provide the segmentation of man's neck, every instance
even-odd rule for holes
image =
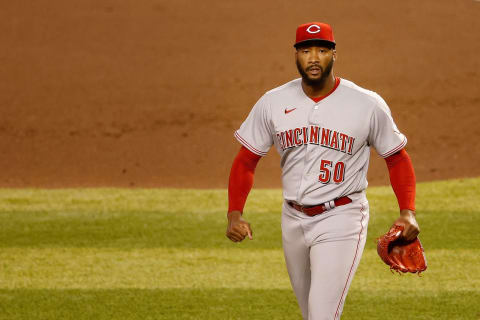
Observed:
[[[302,80],[302,88],[305,93],[308,97],[312,97],[314,98],[323,96],[327,94],[334,88],[335,84],[335,78],[332,72],[323,82],[318,84],[319,85],[309,85],[305,83],[306,82]]]

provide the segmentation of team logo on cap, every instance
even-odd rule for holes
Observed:
[[[309,26],[306,30],[308,33],[312,34],[319,33],[321,29],[319,28],[321,27],[315,24],[313,24]]]

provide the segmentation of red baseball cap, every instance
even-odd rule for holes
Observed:
[[[325,23],[317,22],[312,22],[303,24],[298,27],[296,31],[296,41],[293,47],[297,47],[301,43],[314,40],[319,41],[325,41],[331,43],[335,47],[335,42],[332,29],[330,25]]]

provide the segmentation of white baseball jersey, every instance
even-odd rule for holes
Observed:
[[[365,190],[368,184],[366,179],[370,154],[370,146],[374,147],[380,156],[387,157],[402,149],[407,144],[407,139],[397,128],[391,116],[391,112],[384,100],[376,93],[362,88],[350,81],[341,78],[339,85],[332,93],[316,103],[305,94],[301,85],[301,79],[295,79],[264,94],[253,107],[247,118],[234,134],[240,143],[257,155],[264,156],[274,144],[281,157],[283,195],[286,200],[291,200],[303,205],[315,205],[357,192]]]

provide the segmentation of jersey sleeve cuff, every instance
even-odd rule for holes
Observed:
[[[394,154],[404,148],[407,143],[407,139],[404,135],[403,140],[398,146],[397,146],[389,151],[385,153],[379,155],[383,158],[386,158]]]
[[[264,156],[268,153],[266,152],[261,151],[254,147],[249,143],[242,137],[240,135],[238,132],[239,131],[235,131],[234,135],[237,140],[244,146],[253,153],[263,157]]]

